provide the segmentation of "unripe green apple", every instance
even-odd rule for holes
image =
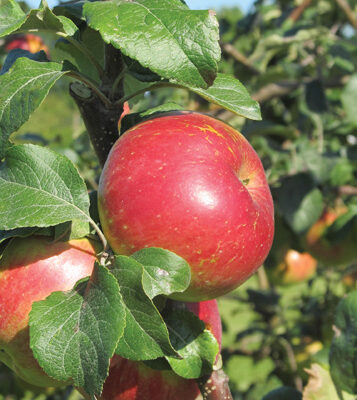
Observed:
[[[29,314],[33,303],[44,299],[55,291],[64,291],[72,289],[77,281],[91,274],[96,256],[95,245],[87,239],[75,240],[67,242],[52,242],[46,237],[33,236],[33,237],[13,239],[6,248],[0,262],[0,359],[22,379],[36,386],[63,386],[64,382],[58,382],[48,377],[40,367],[35,359],[29,346]]]
[[[194,400],[200,395],[200,391],[194,379],[185,379],[168,370],[153,370],[142,362],[124,359],[119,356],[114,356],[111,362],[111,366],[109,371],[109,375],[104,385],[101,400]],[[206,328],[211,330],[220,345],[221,344],[222,328],[217,304],[215,300],[195,303],[186,303],[188,310],[194,313],[206,324]]]
[[[190,264],[192,277],[190,287],[182,294],[174,294],[172,298],[183,301],[200,301],[215,298],[232,290],[242,283],[257,270],[267,256],[272,243],[274,227],[273,202],[262,164],[257,154],[243,135],[221,121],[199,113],[182,112],[168,114],[141,123],[127,131],[120,137],[111,150],[101,176],[98,193],[100,218],[103,230],[115,253],[128,255],[144,247],[161,247],[177,253]]]

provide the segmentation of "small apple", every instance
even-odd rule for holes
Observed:
[[[49,52],[48,47],[44,44],[42,38],[36,35],[30,34],[16,36],[7,43],[5,47],[6,51],[10,51],[15,49],[19,49],[26,50],[32,53],[38,52],[43,49],[48,56]]]
[[[48,377],[40,367],[35,359],[29,346],[29,314],[33,302],[43,300],[53,292],[71,290],[77,281],[91,274],[96,256],[95,245],[87,239],[75,240],[67,242],[51,242],[48,238],[36,236],[25,238],[14,238],[6,248],[0,261],[0,359],[22,379],[36,386],[63,386],[64,382],[58,382]]]
[[[173,299],[184,301],[200,301],[215,298],[236,288],[255,272],[267,256],[272,243],[274,227],[274,214],[272,198],[261,161],[254,150],[242,134],[220,121],[205,115],[189,112],[178,112],[167,114],[141,123],[126,131],[113,146],[105,165],[100,180],[98,195],[100,218],[103,230],[115,253],[128,255],[144,247],[160,247],[172,251],[187,260],[191,267],[191,285],[184,293],[173,295]]]
[[[316,272],[317,264],[317,260],[308,253],[304,252],[304,253],[299,252],[293,249],[289,249],[285,254],[283,261],[274,268],[268,268],[269,277],[272,281],[278,284],[286,284],[295,283],[299,282],[304,281],[312,277]]]
[[[111,366],[109,371],[109,375],[104,385],[101,400],[196,400],[200,395],[200,391],[194,379],[185,379],[168,370],[153,370],[142,362],[128,360],[118,356],[114,356],[111,362]],[[188,310],[196,314],[202,320],[215,336],[219,344],[221,344],[222,328],[216,300],[214,300],[197,303],[185,303]]]
[[[307,251],[313,255],[317,260],[326,265],[332,266],[345,265],[357,260],[357,227],[351,227],[344,237],[340,237],[338,241],[332,241],[327,236],[328,228],[335,222],[337,218],[348,212],[347,207],[338,207],[333,209],[331,208],[326,209],[322,215],[316,223],[314,223],[307,233],[304,241],[304,245]]]

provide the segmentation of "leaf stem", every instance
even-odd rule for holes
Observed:
[[[60,32],[56,32],[57,35],[63,37],[85,55],[93,64],[97,70],[100,79],[102,79],[104,75],[104,71],[102,67],[92,54],[88,50],[85,46],[84,46],[78,41],[69,36],[66,35]]]
[[[114,82],[111,90],[109,95],[110,99],[113,99],[116,91],[118,87],[119,83],[120,83],[124,76],[127,71],[127,67],[124,67],[117,77]]]
[[[92,227],[93,227],[97,234],[103,245],[103,251],[101,252],[107,252],[109,248],[108,243],[103,233],[99,228],[97,224],[95,223],[93,219],[89,218],[89,222]]]
[[[165,87],[172,87],[181,88],[183,87],[179,85],[165,81],[163,82],[159,82],[141,89],[129,95],[125,96],[118,100],[114,103],[114,106],[120,105],[136,96],[146,92],[146,91],[153,90]]]

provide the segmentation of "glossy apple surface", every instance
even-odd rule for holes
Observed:
[[[104,385],[101,400],[195,400],[201,394],[195,380],[181,378],[171,371],[165,371],[155,370],[150,368],[142,362],[132,361],[124,359],[118,356],[114,356],[112,360],[109,375]],[[186,303],[187,308],[205,322],[206,326],[215,336],[219,344],[221,344],[222,328],[216,300],[211,300],[206,302],[194,303]]]
[[[50,242],[48,238],[34,236],[27,238],[15,238],[6,248],[0,262],[0,359],[22,379],[36,386],[55,386],[64,384],[55,381],[46,375],[33,357],[29,344],[29,330],[28,326],[29,316],[33,302],[43,300],[54,291],[63,291],[71,289],[77,281],[91,274],[95,259],[95,248],[92,242],[86,239],[76,240],[65,242]]]
[[[125,132],[112,148],[102,174],[98,191],[100,219],[105,234],[111,246],[116,253],[128,255],[144,247],[161,247],[176,253],[188,261],[191,267],[192,276],[191,285],[185,293],[176,295],[171,298],[184,301],[200,301],[215,298],[232,290],[245,281],[262,264],[268,253],[272,243],[274,227],[273,203],[261,161],[247,140],[237,131],[220,121],[198,113],[182,112],[163,116],[146,121]]]
[[[337,218],[348,212],[348,209],[344,207],[340,207],[335,209],[326,209],[320,218],[309,230],[306,235],[305,242],[306,249],[319,261],[326,265],[346,265],[357,260],[357,226],[351,227],[345,236],[336,241],[330,240],[326,235],[328,228],[335,222]]]

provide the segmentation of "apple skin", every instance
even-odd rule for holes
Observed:
[[[55,291],[64,291],[72,289],[77,281],[91,274],[96,256],[95,245],[87,239],[74,240],[67,242],[51,242],[48,238],[36,236],[25,238],[14,238],[6,248],[0,261],[0,360],[16,373],[23,380],[37,386],[63,386],[65,382],[59,382],[47,376],[34,358],[29,345],[29,314],[33,302],[42,300]]]
[[[27,35],[16,36],[6,44],[5,49],[9,51],[16,49],[20,49],[30,51],[28,52],[34,53],[38,52],[43,49],[48,56],[49,52],[48,47],[43,43],[42,38],[36,35],[30,34],[25,34]]]
[[[328,228],[334,223],[337,218],[349,211],[346,207],[339,207],[335,208],[327,208],[317,222],[314,223],[307,233],[304,242],[304,246],[308,252],[312,254],[316,259],[327,266],[333,266],[346,265],[357,260],[357,228],[353,227],[341,241],[336,242],[332,242],[325,236]]]
[[[171,298],[182,301],[200,301],[215,298],[236,288],[255,272],[267,256],[272,243],[274,228],[274,217],[273,202],[262,164],[258,156],[247,140],[237,131],[220,121],[202,114],[186,112],[168,114],[141,123],[125,132],[114,145],[109,155],[101,176],[98,194],[99,213],[103,230],[115,253],[128,255],[144,247],[161,247],[174,252],[185,259],[191,265],[191,285],[184,293],[174,294]]]
[[[101,400],[196,400],[201,393],[196,382],[192,379],[185,379],[168,370],[153,370],[142,362],[128,360],[118,356],[114,356],[111,361],[111,366],[109,371],[109,375],[104,385]],[[185,303],[188,310],[194,313],[206,324],[206,328],[211,330],[220,345],[221,345],[222,330],[220,318],[216,300],[195,303]]]
[[[283,261],[277,265],[277,267],[273,269],[269,269],[269,277],[272,282],[276,284],[290,284],[304,281],[310,278],[315,275],[317,266],[317,260],[308,253],[304,252],[304,253],[299,252],[293,249],[289,249],[285,254]]]

